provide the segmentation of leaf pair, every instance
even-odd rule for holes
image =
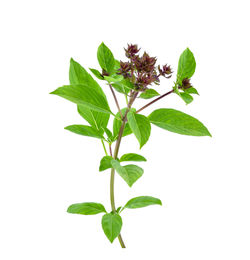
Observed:
[[[147,117],[143,115],[138,114],[133,111],[128,112],[127,117],[129,128],[134,134],[138,140],[141,148],[148,140],[150,136],[151,128],[150,122],[157,126],[169,131],[180,134],[184,135],[197,136],[212,136],[208,130],[200,121],[193,117],[180,111],[174,109],[170,109],[162,108],[163,109],[158,109],[154,111]],[[126,134],[130,133],[130,131],[127,131]],[[122,124],[118,126],[116,131],[118,131],[118,127]]]
[[[118,214],[108,213],[107,213],[105,208],[102,204],[98,203],[91,202],[88,202],[84,203],[79,203],[70,205],[67,210],[68,213],[76,214],[89,215],[93,215],[101,213],[106,213],[102,218],[102,227],[105,234],[110,241],[112,243],[115,238],[119,235],[122,225],[122,219]]]
[[[90,202],[86,202],[84,203],[79,203],[70,205],[67,210],[68,213],[76,214],[89,215],[93,215],[101,213],[105,213],[102,218],[102,222],[101,220],[103,230],[105,234],[111,243],[113,242],[115,238],[119,235],[122,227],[122,219],[120,215],[114,212],[108,213],[103,205],[99,203]],[[158,199],[153,197],[147,196],[141,196],[132,199],[128,201],[122,209],[121,211],[125,209],[125,208],[132,209],[144,207],[155,204],[162,205],[161,201]]]

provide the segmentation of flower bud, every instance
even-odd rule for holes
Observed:
[[[163,65],[162,69],[161,69],[159,64],[158,69],[160,75],[165,77],[168,78],[169,78],[173,75],[171,75],[172,73],[171,67],[170,66],[166,64],[167,65]],[[166,75],[170,75],[170,76],[166,76]]]
[[[139,47],[135,44],[136,45],[130,44],[129,46],[129,43],[127,49],[123,49],[125,50],[125,53],[126,57],[131,58],[133,58],[135,55],[136,54],[138,53],[140,49],[137,48]]]
[[[183,89],[187,89],[193,86],[191,85],[190,80],[191,79],[186,78],[184,79],[183,79],[182,83],[182,87]]]

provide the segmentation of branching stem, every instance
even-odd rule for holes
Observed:
[[[174,92],[174,89],[172,89],[172,90],[166,93],[155,99],[139,109],[139,110],[136,111],[136,113],[138,113],[149,106],[161,99],[166,96]]]

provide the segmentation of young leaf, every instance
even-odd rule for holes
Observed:
[[[111,243],[113,242],[115,238],[119,235],[122,227],[122,219],[120,215],[111,213],[106,213],[108,214],[103,215],[102,220],[102,227],[105,234]]]
[[[65,128],[65,129],[77,134],[85,136],[93,137],[97,138],[102,139],[104,138],[102,134],[95,128],[91,126],[81,125],[71,125],[66,127]]]
[[[139,97],[144,99],[148,99],[152,98],[156,96],[159,96],[160,95],[156,90],[152,89],[147,89],[144,93],[143,91]]]
[[[157,126],[169,131],[176,133],[185,135],[198,136],[211,136],[211,135],[208,130],[200,121],[195,118],[180,111],[172,109],[166,109],[162,108],[164,109],[158,109],[152,112],[148,117],[151,123],[155,124]]]
[[[94,215],[102,212],[106,213],[106,211],[103,205],[99,203],[87,202],[85,203],[79,203],[70,205],[67,210],[68,213],[78,214],[89,215]]]
[[[98,61],[102,69],[103,69],[107,72],[111,74],[114,72],[115,62],[114,56],[113,55],[109,48],[103,43],[100,43],[102,44],[98,47],[97,56]]]
[[[103,171],[107,169],[112,168],[111,161],[114,160],[111,156],[104,156],[101,160],[100,162],[99,171]]]
[[[119,162],[116,160],[112,160],[111,163],[112,166],[117,172],[127,183],[130,187],[143,175],[143,169],[135,165],[130,164],[132,165],[121,166]]]
[[[146,158],[138,154],[132,153],[128,153],[123,155],[122,156],[119,160],[120,162],[127,161],[146,161]]]
[[[110,109],[106,99],[99,93],[89,85],[66,85],[68,86],[63,86],[58,88],[54,91],[49,94],[54,94],[62,97],[68,100],[77,104],[83,105],[90,109],[101,112],[106,113],[112,113]]]
[[[193,87],[189,88],[188,88],[184,90],[186,93],[191,94],[195,94],[199,95],[198,91]]]
[[[122,121],[118,119],[121,119],[121,116],[119,112],[115,115],[115,117],[113,121],[113,133],[114,139],[117,139],[120,128],[122,124]],[[125,126],[123,134],[123,137],[131,134],[132,132],[128,123],[126,123]],[[123,108],[124,109],[121,109],[122,114],[124,117],[127,108]]]
[[[101,73],[97,70],[92,68],[89,68],[90,70],[96,77],[97,78],[101,80],[104,80],[104,78]]]
[[[143,115],[137,114],[131,111],[127,113],[127,116],[128,122],[131,129],[135,135],[139,142],[140,146],[140,148],[148,141],[150,134],[151,130],[151,126],[149,121],[148,118]]]
[[[193,97],[191,95],[184,92],[180,92],[180,95],[181,97],[185,102],[187,104],[191,103],[193,101]]]
[[[181,55],[179,59],[178,65],[177,76],[178,81],[181,82],[185,78],[191,78],[193,75],[195,71],[196,65],[195,59],[193,53],[187,48]]]
[[[124,207],[124,208],[128,208],[132,209],[144,207],[151,205],[156,205],[154,204],[162,205],[162,203],[160,199],[148,196],[138,196],[140,197],[136,197],[128,201]]]

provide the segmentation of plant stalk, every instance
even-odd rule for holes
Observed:
[[[138,94],[138,92],[135,92],[131,97],[127,106],[126,112],[122,118],[122,124],[120,128],[118,136],[115,147],[113,158],[116,159],[117,159],[118,154],[122,137],[124,130],[126,122],[127,114],[129,111],[135,99]],[[111,207],[113,212],[116,212],[115,202],[114,193],[114,185],[115,169],[113,168],[111,169],[110,184],[110,197]],[[120,233],[118,237],[121,247],[125,249],[125,245],[122,239],[122,238]]]
[[[112,86],[113,85],[109,84],[110,89],[112,93],[114,99],[118,110],[121,116],[121,120],[123,117],[119,104],[116,96]]]
[[[172,90],[164,94],[150,102],[136,111],[136,113],[138,113],[149,106],[161,99],[166,96],[174,92],[174,89],[172,89]]]
[[[107,157],[108,154],[103,140],[101,140],[102,145],[104,149],[105,154]]]

